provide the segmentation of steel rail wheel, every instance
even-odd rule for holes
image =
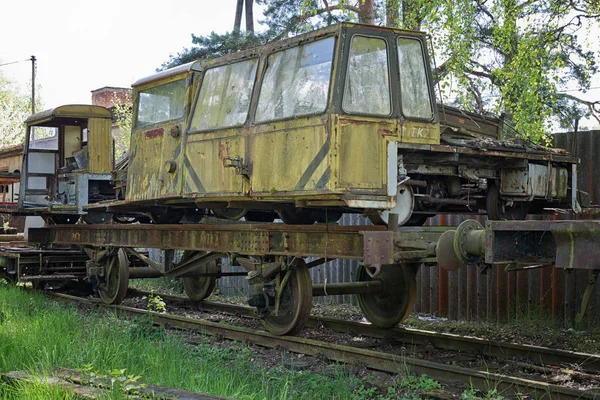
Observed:
[[[293,335],[298,333],[302,330],[309,318],[312,305],[312,282],[310,274],[306,265],[303,261],[293,268],[280,273],[279,278],[285,285],[282,291],[279,304],[279,309],[277,315],[267,314],[262,321],[266,329],[270,332],[276,335]],[[288,273],[290,274],[287,279],[285,278]]]
[[[405,184],[398,185],[396,200],[396,204],[392,209],[380,211],[381,210],[370,210],[367,215],[371,222],[376,225],[388,225],[389,217],[391,213],[398,214],[398,226],[402,226],[409,222],[413,212],[415,203],[415,196],[412,187]]]
[[[216,285],[216,276],[202,276],[200,277],[187,277],[181,278],[181,283],[186,294],[192,301],[200,301],[208,297],[213,291]],[[195,270],[198,272],[205,273],[214,273],[218,272],[218,269],[216,261],[212,261]],[[198,253],[199,252],[184,252],[181,263],[185,262]]]
[[[407,318],[412,311],[416,300],[416,269],[413,265],[407,264],[399,265],[386,265],[381,267],[380,274],[374,279],[369,276],[364,266],[360,266],[357,273],[357,281],[363,281],[380,280],[383,285],[383,291],[378,294],[357,294],[358,303],[366,319],[375,326],[381,328],[391,328]]]
[[[303,208],[283,208],[278,211],[279,218],[286,224],[293,225],[311,225],[315,223],[317,219],[316,214],[312,210]]]
[[[496,184],[492,184],[488,189],[486,200],[486,208],[488,219],[493,220],[525,220],[528,214],[529,206],[528,202],[515,202],[510,208],[507,204],[500,196],[499,188]]]
[[[247,209],[235,208],[224,208],[222,209],[212,209],[213,214],[218,218],[223,219],[234,220],[238,220],[245,216],[247,212]]]
[[[108,256],[106,260],[105,273],[106,280],[105,287],[98,288],[98,293],[103,302],[109,304],[120,304],[126,296],[128,287],[129,271],[129,261],[124,249],[119,249],[116,255]]]

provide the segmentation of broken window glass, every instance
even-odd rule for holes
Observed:
[[[335,39],[331,37],[275,53],[269,56],[267,69],[262,84],[256,114],[256,121],[261,122],[305,115],[321,113],[326,111],[331,74],[333,51]]]
[[[190,126],[190,131],[197,131],[231,127],[242,125],[246,120],[249,108],[258,62],[257,58],[206,70]]]
[[[429,88],[427,77],[427,72],[425,68],[424,54],[421,41],[415,39],[400,37],[398,40],[398,54],[399,60],[400,82],[401,99],[403,115],[408,118],[432,119],[433,114]]]
[[[388,116],[391,112],[391,104],[390,99],[388,61],[386,43],[383,39],[363,36],[353,36],[349,54],[345,87],[343,99],[343,110],[348,113]]]

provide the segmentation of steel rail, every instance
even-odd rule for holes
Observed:
[[[182,329],[196,330],[206,334],[239,341],[250,341],[258,345],[269,348],[283,347],[292,352],[315,356],[319,355],[333,361],[360,364],[372,369],[397,374],[413,373],[418,375],[425,374],[434,379],[444,382],[466,382],[477,387],[485,388],[491,385],[501,393],[516,393],[533,395],[537,398],[551,394],[553,399],[569,400],[582,399],[600,399],[600,393],[586,392],[547,383],[484,371],[480,371],[397,355],[362,349],[304,338],[273,335],[264,331],[253,330],[248,328],[160,313],[123,306],[107,305],[97,300],[92,300],[64,294],[48,292],[53,297],[112,309],[117,313],[133,316],[150,316],[156,324],[167,325]]]
[[[545,365],[559,365],[570,364],[579,366],[593,372],[600,372],[600,355],[550,348],[541,346],[495,341],[474,337],[409,328],[398,327],[391,329],[381,329],[370,324],[324,317],[311,316],[306,326],[313,327],[320,325],[337,332],[353,333],[376,338],[385,338],[404,343],[419,345],[432,345],[437,348],[455,351],[463,351],[474,352],[497,358],[526,357]],[[128,294],[146,296],[153,294],[158,295],[164,300],[186,303],[197,307],[201,310],[222,312],[240,315],[250,318],[258,318],[254,308],[245,306],[221,303],[209,301],[195,302],[190,300],[186,297],[149,292],[135,289],[129,289]]]

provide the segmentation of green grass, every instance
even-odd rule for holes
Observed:
[[[213,347],[207,339],[197,346],[186,344],[181,336],[168,334],[147,319],[123,320],[111,313],[89,310],[84,313],[74,307],[56,303],[38,294],[15,287],[0,284],[0,372],[24,370],[48,375],[55,366],[92,371],[103,374],[124,370],[123,375],[140,376],[139,381],[241,399],[352,399],[360,382],[342,371],[334,377],[303,371],[294,371],[279,367],[266,370],[253,361],[253,353],[245,345],[237,344],[224,348]],[[62,399],[71,397],[58,389],[42,385],[29,384],[14,386],[0,384],[0,398],[17,399]],[[113,393],[109,398],[119,398],[119,393]]]

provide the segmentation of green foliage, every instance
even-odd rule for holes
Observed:
[[[257,34],[237,31],[234,31],[223,34],[218,34],[214,32],[207,36],[197,36],[192,33],[192,40],[193,46],[175,55],[170,55],[169,60],[162,64],[159,70],[166,69],[197,60],[213,58],[264,44],[270,40],[271,36],[267,33]]]
[[[23,89],[18,86],[17,83],[7,78],[0,73],[0,148],[23,143],[25,130],[24,123],[25,119],[31,114],[31,98],[29,94],[25,93]],[[39,99],[36,103],[36,109],[41,109]]]
[[[506,398],[506,397],[498,393],[496,389],[490,389],[485,392],[475,388],[470,389],[466,390],[461,394],[461,400],[502,400]]]
[[[374,23],[410,29],[420,29],[431,32],[439,64],[434,77],[441,82],[442,93],[456,105],[472,111],[510,114],[517,130],[524,137],[535,142],[548,143],[547,133],[554,121],[570,129],[574,120],[592,115],[600,122],[600,103],[586,102],[564,92],[575,85],[582,90],[589,88],[591,79],[597,72],[596,55],[582,45],[580,35],[591,26],[598,26],[600,7],[596,0],[578,0],[567,2],[556,0],[538,0],[519,2],[515,0],[387,0],[375,2]],[[221,35],[213,32],[209,37],[193,37],[194,47],[170,58],[163,68],[200,58],[207,58],[230,53],[271,40],[285,37],[346,20],[357,21],[369,2],[358,0],[257,0],[264,8],[264,23],[268,28],[265,33],[248,35],[237,31]]]
[[[115,159],[118,159],[128,152],[130,145],[131,132],[133,123],[132,120],[133,114],[131,93],[127,92],[124,100],[115,93],[113,93],[112,99],[114,107],[113,111],[117,126],[119,130],[118,134],[114,136],[115,144]]]
[[[162,298],[158,295],[149,295],[147,299],[148,300],[147,305],[148,312],[149,311],[157,312],[160,313],[165,313],[166,311],[166,304]]]
[[[96,372],[97,379],[109,379],[115,387],[109,398],[124,398],[122,390],[139,386],[141,381],[147,384],[155,384],[232,398],[257,399],[349,399],[355,384],[355,379],[341,373],[333,377],[311,372],[290,370],[280,367],[265,369],[255,361],[256,354],[243,344],[213,344],[203,340],[197,347],[186,344],[180,336],[171,335],[153,326],[151,319],[122,320],[111,312],[97,313],[88,309],[84,314],[73,308],[64,307],[47,299],[39,294],[22,290],[14,286],[0,286],[0,310],[7,316],[0,328],[0,371],[26,370],[48,375],[55,366]],[[61,399],[70,396],[57,388],[30,386],[22,389],[0,385],[0,399]]]

